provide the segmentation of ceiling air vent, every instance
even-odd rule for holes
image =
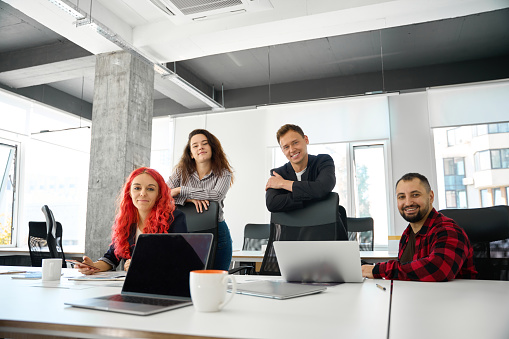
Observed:
[[[170,1],[185,15],[199,14],[203,14],[207,12],[218,10],[225,10],[223,9],[232,10],[236,10],[239,8],[233,8],[231,7],[242,6],[243,2],[240,0],[225,0],[221,1],[213,0],[199,0],[195,1],[177,0]]]
[[[155,5],[173,19],[181,19],[194,20],[212,18],[232,14],[236,14],[246,12],[253,12],[263,10],[272,9],[273,7],[269,0],[149,0]]]

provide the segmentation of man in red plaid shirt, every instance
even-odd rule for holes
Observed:
[[[396,190],[398,209],[401,215],[409,224],[402,235],[399,245],[398,260],[392,260],[374,265],[362,265],[363,276],[370,278],[380,278],[400,280],[431,281],[447,281],[457,278],[465,278],[474,279],[477,274],[473,262],[473,250],[466,234],[453,220],[436,211],[433,207],[434,194],[426,177],[417,173],[407,173],[396,183]]]

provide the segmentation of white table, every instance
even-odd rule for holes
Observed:
[[[361,259],[374,263],[377,262],[383,262],[392,259],[397,259],[397,252],[381,251],[360,251],[360,255]],[[233,251],[232,256],[232,262],[238,261],[243,262],[262,262],[264,253],[261,251]]]
[[[246,338],[335,338],[339,336],[346,338],[386,338],[389,312],[389,281],[377,281],[387,287],[387,292],[377,288],[374,281],[367,281],[363,283],[343,284],[329,288],[323,293],[281,301],[251,296],[235,295],[232,301],[223,311],[215,313],[199,313],[191,306],[145,317],[82,309],[65,306],[63,302],[85,298],[106,295],[119,292],[121,287],[109,287],[109,282],[68,282],[64,277],[60,280],[70,288],[56,288],[34,287],[41,284],[41,280],[15,280],[6,275],[0,275],[0,284],[3,292],[0,310],[0,336],[12,333],[32,333],[64,336],[109,337],[161,337],[161,334],[174,334],[167,337],[174,338],[187,335],[202,337]],[[260,279],[280,279],[277,277],[237,276],[238,281]],[[82,287],[85,285],[89,288],[72,290],[72,286]],[[0,265],[0,271],[9,269]],[[66,276],[70,270],[75,274],[73,270],[66,269]]]
[[[464,339],[475,338],[505,339],[509,338],[509,281],[455,280],[450,282],[432,283],[394,281],[394,289],[391,308],[390,338],[399,339],[460,338]]]

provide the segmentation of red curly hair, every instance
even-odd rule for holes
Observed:
[[[138,223],[139,219],[138,209],[134,206],[130,193],[131,185],[136,177],[144,173],[148,174],[157,182],[159,190],[159,196],[145,222],[143,233],[167,233],[174,220],[173,213],[175,209],[174,199],[171,197],[170,190],[163,178],[156,170],[144,166],[133,171],[127,179],[120,193],[117,203],[117,212],[112,230],[112,243],[115,248],[115,254],[118,258],[131,259],[130,248],[128,241],[130,234],[132,225]]]

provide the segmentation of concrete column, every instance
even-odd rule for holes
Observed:
[[[113,223],[116,210],[116,200],[126,177],[136,168],[149,165],[150,161],[153,108],[154,74],[153,66],[146,63],[126,52],[116,52],[98,55],[95,70],[95,82],[92,121],[90,163],[85,244],[85,253],[95,261],[105,253],[111,241],[111,227]]]

